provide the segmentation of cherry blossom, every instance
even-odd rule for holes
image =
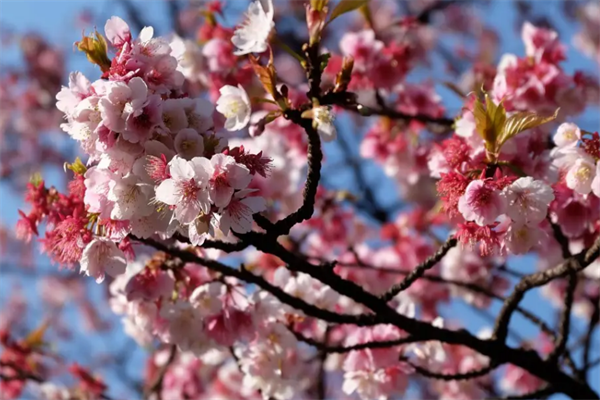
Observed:
[[[243,129],[248,123],[250,119],[250,114],[251,110],[250,101],[244,89],[239,85],[236,87],[228,85],[220,88],[221,97],[218,98],[216,109],[227,118],[225,124],[225,128],[230,131],[233,131]]]
[[[488,225],[494,222],[498,216],[504,212],[506,207],[505,202],[499,191],[491,186],[488,181],[480,180],[474,180],[466,187],[465,192],[460,198],[458,202],[458,210],[467,221],[473,221],[482,226]]]
[[[115,243],[110,240],[103,238],[96,238],[91,241],[83,250],[80,263],[81,265],[81,272],[96,279],[98,283],[102,282],[107,274],[113,277],[124,273],[127,265],[124,253],[117,247]]]
[[[243,165],[237,163],[233,157],[222,154],[215,154],[210,161],[210,166],[207,166],[207,171],[209,178],[209,192],[210,198],[216,207],[222,208],[227,206],[231,200],[235,190],[241,190],[246,188],[252,179],[248,169]]]
[[[556,145],[561,148],[566,147],[575,146],[581,138],[581,132],[578,126],[572,123],[564,123],[559,126],[555,135],[553,139]]]
[[[219,229],[225,234],[232,230],[238,233],[244,233],[249,232],[252,226],[252,215],[264,210],[266,206],[264,199],[260,197],[245,197],[249,191],[240,191],[233,195],[233,197],[226,207],[219,211],[221,215],[219,222]]]
[[[600,198],[600,162],[596,162],[596,168],[594,180],[593,180],[591,185],[592,191],[596,196]]]
[[[336,129],[333,123],[334,117],[331,111],[328,107],[321,106],[313,109],[313,121],[318,133],[325,142],[335,140],[337,134]]]
[[[169,163],[169,168],[170,178],[163,181],[156,189],[156,199],[161,202],[174,207],[175,212],[174,217],[180,222],[184,224],[192,222],[201,212],[208,213],[209,209],[208,191],[207,187],[209,176],[206,168],[208,160],[200,157],[196,157],[189,161],[176,156]]]
[[[250,53],[260,53],[265,51],[268,45],[267,41],[270,33],[274,26],[273,15],[274,17],[274,9],[272,0],[256,0],[249,5],[245,15],[245,19],[241,26],[236,29],[231,41],[238,49],[233,53],[237,55],[242,55]]]
[[[590,193],[592,189],[592,185],[595,175],[595,168],[592,160],[587,157],[583,157],[576,160],[574,164],[569,169],[566,175],[566,180],[567,186],[577,192],[577,193],[585,195]]]
[[[548,207],[554,199],[554,195],[551,188],[542,181],[537,181],[530,177],[520,178],[508,186],[504,188],[502,195],[506,198],[506,213],[511,219],[517,223],[537,224],[544,220],[547,214]]]

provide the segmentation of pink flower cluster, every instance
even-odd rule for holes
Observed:
[[[554,138],[557,148],[551,151],[547,147],[547,133],[541,127],[519,135],[508,141],[499,155],[500,165],[490,165],[487,158],[486,144],[478,132],[472,110],[474,98],[472,96],[455,127],[455,134],[450,138],[434,146],[427,158],[432,177],[440,179],[437,186],[444,210],[452,221],[460,224],[456,236],[464,243],[478,243],[483,255],[503,250],[515,254],[522,254],[543,243],[548,225],[546,219],[559,223],[567,236],[572,237],[582,234],[587,224],[580,218],[572,224],[567,220],[573,217],[574,207],[582,205],[580,214],[591,217],[597,200],[586,195],[597,192],[600,179],[594,180],[597,174],[598,142],[597,134],[582,134],[576,126],[567,122],[560,126]],[[558,40],[556,33],[526,23],[523,28],[523,39],[525,43],[527,59],[505,58],[500,64],[493,88],[493,97],[508,109],[547,112],[565,102],[571,104],[569,90],[583,90],[583,86],[573,88],[574,80],[567,77],[557,64],[564,59],[564,47]],[[566,113],[580,112],[583,107],[567,108]],[[539,71],[550,74],[540,78]],[[578,231],[573,233],[570,224]],[[570,206],[568,216],[565,209]],[[577,97],[584,99],[580,92]]]
[[[46,251],[62,264],[81,263],[81,271],[101,282],[106,274],[116,276],[126,271],[127,261],[134,254],[127,235],[147,238],[157,234],[166,239],[176,233],[187,236],[193,245],[201,245],[206,237],[227,236],[230,231],[242,233],[251,230],[253,214],[265,209],[265,201],[249,186],[255,175],[266,176],[271,161],[260,153],[251,155],[242,147],[228,148],[225,140],[214,132],[212,104],[201,98],[189,98],[183,91],[184,76],[168,42],[161,38],[154,38],[151,26],[144,28],[137,39],[133,39],[128,25],[118,17],[113,17],[106,23],[105,33],[116,54],[100,79],[92,83],[79,72],[70,74],[69,87],[64,87],[57,95],[57,106],[68,120],[60,127],[80,144],[83,151],[89,155],[87,167],[80,163],[70,168],[77,173],[68,197],[32,184],[28,200],[35,208],[19,222],[20,236],[28,238],[37,233],[37,226],[44,217],[49,223],[44,241]]]
[[[562,111],[565,115],[572,115],[583,111],[586,105],[587,92],[598,91],[598,83],[579,72],[571,76],[564,71],[559,63],[565,59],[565,46],[559,41],[557,32],[546,29],[536,27],[527,21],[523,26],[521,34],[525,47],[526,57],[520,58],[511,54],[504,55],[499,64],[496,77],[493,85],[493,90],[496,102],[504,99],[504,103],[509,110],[526,110],[552,113],[557,107],[561,107]]]

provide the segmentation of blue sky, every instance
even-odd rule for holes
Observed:
[[[112,15],[126,17],[121,6],[105,1],[66,0],[62,1],[44,0],[37,1],[23,0],[0,0],[0,27],[21,33],[34,30],[44,35],[49,41],[60,44],[68,58],[68,70],[82,70],[89,77],[95,77],[98,71],[85,61],[85,57],[72,51],[72,43],[81,38],[81,28],[74,28],[76,17],[84,7],[91,11],[98,29],[102,30],[105,20]],[[520,55],[524,51],[519,31],[514,28],[514,12],[510,1],[494,1],[486,10],[484,17],[485,21],[500,30],[502,37],[501,52],[510,52]],[[574,33],[572,26],[564,21],[558,0],[543,2],[543,11],[559,28],[568,47],[568,60],[564,66],[569,73],[577,69],[596,71],[597,65],[571,47],[570,38]],[[82,359],[82,364],[86,364],[85,360],[89,354],[87,350],[91,347],[97,349],[131,348],[131,341],[110,337],[108,343],[102,340],[100,335],[89,335],[86,342],[71,350],[71,356]],[[143,1],[142,18],[155,26],[159,34],[166,32],[168,14],[163,0]],[[366,163],[367,180],[389,183],[376,185],[376,197],[385,205],[394,204],[395,191],[379,167],[371,163]],[[485,326],[489,326],[489,322],[459,302],[453,302],[451,308],[447,310],[449,316],[465,318],[468,328],[474,332]],[[5,186],[0,184],[0,196],[4,199],[1,218],[4,223],[13,225],[16,221],[20,194],[10,193]],[[554,313],[543,305],[538,291],[532,291],[524,299],[523,306],[531,310],[545,310],[541,316],[552,325],[554,321]],[[510,266],[523,272],[532,272],[535,268],[535,257],[527,256],[514,259]],[[596,110],[589,110],[577,120],[588,130],[598,130],[599,120]],[[461,107],[455,96],[441,86],[437,85],[450,115]],[[10,48],[1,50],[0,64],[19,64],[19,52]],[[127,368],[129,373],[139,374],[143,358],[143,351],[135,351]],[[517,316],[512,323],[526,336],[530,336],[536,332],[532,325]],[[16,281],[2,279],[0,283],[0,300],[5,300],[6,287]],[[116,376],[108,376],[108,382],[116,384],[115,395],[124,390]],[[93,298],[100,299],[103,294],[102,288],[93,285]],[[68,310],[70,322],[77,324],[79,319],[75,310]],[[325,151],[334,158],[336,154],[335,144],[328,144]],[[433,74],[440,77],[443,65],[434,63]],[[229,0],[238,13],[243,1]],[[575,318],[574,329],[582,333],[582,324]],[[496,314],[500,305],[496,303],[488,310]],[[22,284],[33,283],[31,279],[20,277]],[[595,355],[599,354],[597,332]],[[432,71],[426,71],[415,76],[430,75]],[[50,181],[59,177],[55,174],[49,174]],[[595,390],[600,390],[600,381],[594,384]],[[351,183],[346,179],[341,181],[346,187]],[[44,262],[44,257],[38,257],[38,262]],[[85,28],[88,32],[94,27]],[[228,20],[235,21],[235,17]]]

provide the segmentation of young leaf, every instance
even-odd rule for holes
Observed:
[[[272,52],[271,57],[267,66],[262,66],[258,60],[258,58],[251,54],[249,56],[249,60],[256,74],[263,86],[266,91],[277,101],[279,96],[276,87],[276,80],[275,71],[272,60]]]
[[[450,90],[459,97],[463,99],[467,97],[467,94],[463,93],[462,89],[459,88],[459,86],[452,82],[448,81],[445,81],[441,83],[443,85]]]
[[[498,141],[498,149],[511,138],[523,131],[542,125],[555,119],[558,115],[559,109],[557,109],[553,115],[544,117],[540,116],[533,112],[518,112],[507,119],[499,136]]]
[[[493,122],[492,118],[483,104],[479,98],[477,98],[474,103],[474,107],[473,112],[474,117],[476,126],[476,130],[485,142],[487,148],[493,148],[496,141],[496,133],[494,130]],[[487,98],[486,101],[487,104]]]
[[[329,23],[338,17],[344,14],[352,11],[357,9],[361,7],[369,2],[369,0],[341,0],[332,11],[329,21]]]
[[[487,111],[492,121],[492,125],[497,139],[498,137],[498,133],[501,132],[506,120],[506,111],[501,101],[497,106],[490,97],[486,93],[485,98]]]

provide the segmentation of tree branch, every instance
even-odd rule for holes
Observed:
[[[276,236],[285,235],[289,233],[293,226],[311,218],[314,212],[315,199],[320,178],[321,178],[321,166],[323,155],[321,149],[321,141],[318,133],[312,126],[311,120],[301,118],[299,112],[286,112],[285,116],[305,129],[308,137],[308,170],[303,195],[303,202],[299,209],[274,224],[270,227],[266,226],[261,226],[268,229],[268,234]]]
[[[145,390],[144,394],[145,398],[150,398],[152,394],[156,393],[158,400],[162,400],[162,387],[165,376],[170,366],[174,362],[177,351],[177,347],[171,344],[168,358],[164,365],[162,365],[158,372],[156,377],[149,387]]]
[[[565,305],[561,315],[559,332],[555,341],[555,347],[548,357],[548,360],[552,362],[557,362],[560,356],[565,352],[570,329],[571,312],[574,300],[574,295],[578,281],[576,272],[571,272],[568,277],[568,284],[565,297]]]
[[[426,369],[417,365],[410,363],[410,365],[414,368],[416,372],[422,375],[427,378],[446,381],[468,380],[480,377],[488,374],[496,368],[497,368],[497,365],[491,364],[485,367],[464,373],[454,374],[445,374],[433,372]]]
[[[290,330],[298,340],[306,343],[318,349],[319,351],[327,353],[347,353],[353,351],[368,349],[383,349],[406,344],[422,341],[422,339],[414,337],[407,337],[399,339],[383,341],[379,341],[362,343],[350,346],[332,346],[305,336],[291,329]]]
[[[381,299],[386,302],[390,301],[393,298],[399,293],[407,289],[417,280],[424,275],[426,271],[434,267],[447,253],[447,252],[457,244],[457,240],[452,237],[447,240],[435,253],[422,263],[416,267],[413,271],[406,276],[403,281],[389,289],[386,293],[381,296]]]
[[[225,276],[230,276],[255,285],[271,294],[283,303],[301,311],[310,316],[330,322],[342,324],[353,324],[359,326],[371,326],[379,323],[375,315],[363,314],[358,315],[340,314],[319,308],[300,299],[290,295],[278,287],[271,284],[261,277],[253,274],[245,269],[234,269],[216,261],[203,258],[196,255],[190,252],[167,246],[151,239],[145,239],[132,237],[132,239],[174,256],[185,262],[195,263],[206,267]]]
[[[497,321],[494,328],[494,337],[503,341],[506,337],[509,323],[512,314],[524,296],[526,292],[533,288],[545,285],[552,280],[566,275],[572,273],[577,273],[581,271],[594,261],[600,253],[600,237],[598,237],[593,245],[588,249],[582,251],[576,255],[569,258],[564,262],[553,268],[528,275],[523,278],[516,286],[513,292],[507,299],[499,314]]]
[[[585,381],[589,372],[590,367],[592,364],[590,361],[592,343],[593,335],[595,328],[600,321],[600,299],[596,297],[590,300],[593,304],[594,309],[591,317],[589,323],[587,332],[585,336],[583,348],[582,361],[582,367],[579,375]]]

